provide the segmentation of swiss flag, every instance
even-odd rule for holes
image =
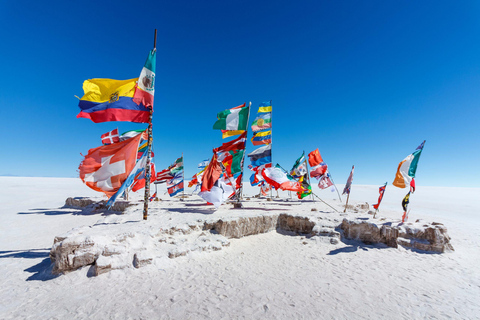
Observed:
[[[120,140],[118,131],[118,127],[117,129],[115,129],[102,135],[101,136],[102,144],[107,145],[119,142]]]
[[[85,184],[92,189],[106,194],[109,198],[116,193],[135,166],[137,155],[137,151],[141,135],[138,135],[134,137],[120,142],[91,149],[80,164],[79,169],[80,177]]]

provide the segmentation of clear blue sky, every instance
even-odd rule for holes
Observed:
[[[83,96],[82,82],[90,78],[127,79],[137,77],[153,44],[153,30],[158,28],[155,108],[153,124],[156,168],[163,169],[184,153],[187,178],[195,173],[197,163],[212,155],[212,149],[222,144],[221,132],[211,129],[218,112],[252,100],[251,122],[261,101],[273,100],[273,159],[289,170],[304,149],[307,153],[318,147],[337,183],[345,183],[352,165],[356,166],[354,184],[380,184],[393,181],[398,164],[423,141],[427,140],[417,171],[417,185],[477,187],[480,180],[480,20],[480,1],[181,1],[141,1],[119,1],[108,3],[93,1],[48,3],[37,1],[3,1],[0,5],[1,60],[0,101],[1,140],[0,175],[60,177],[78,177],[77,166],[89,149],[100,145],[100,135],[117,127],[121,131],[144,128],[145,124],[118,122],[95,124],[89,120],[75,118],[79,110],[77,96]],[[247,153],[255,148],[248,142]]]

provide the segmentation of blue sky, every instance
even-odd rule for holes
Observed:
[[[222,145],[221,133],[212,129],[217,112],[251,101],[253,106],[250,121],[254,120],[258,103],[273,100],[273,158],[285,168],[290,168],[301,153],[319,149],[337,183],[345,183],[352,165],[356,165],[354,183],[379,185],[393,181],[398,164],[423,141],[427,140],[417,171],[416,185],[477,187],[480,176],[478,165],[480,158],[480,2],[472,1],[158,1],[136,3],[122,1],[99,3],[95,1],[46,3],[42,2],[4,1],[0,6],[1,57],[0,102],[1,139],[0,175],[60,177],[78,177],[77,166],[89,149],[100,145],[100,135],[118,127],[120,132],[143,128],[147,125],[122,122],[95,124],[89,120],[75,118],[79,111],[77,96],[83,96],[82,82],[90,78],[130,79],[138,76],[153,42],[154,29],[158,29],[155,108],[153,126],[157,170],[165,168],[184,152],[187,178],[195,173],[197,162],[212,156],[212,148]],[[247,152],[255,149],[249,142]]]

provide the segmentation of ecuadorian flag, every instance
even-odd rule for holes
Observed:
[[[85,80],[83,84],[84,96],[80,99],[79,106],[81,110],[77,117],[90,119],[96,123],[112,121],[126,121],[140,123],[148,123],[150,118],[150,110],[142,104],[137,105],[133,100],[137,78],[126,80],[98,79],[93,79]]]

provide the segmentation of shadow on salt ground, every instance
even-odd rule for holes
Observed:
[[[53,263],[51,262],[50,258],[46,258],[39,263],[35,265],[24,270],[26,272],[33,273],[31,276],[26,279],[26,281],[46,281],[51,280],[58,277],[60,275],[54,275],[52,272],[53,267]]]
[[[18,258],[31,259],[48,257],[49,255],[50,248],[45,248],[43,249],[38,249],[22,250],[0,251],[0,259],[3,258]]]
[[[75,215],[96,215],[100,214],[101,216],[116,215],[121,215],[122,213],[120,212],[104,210],[98,211],[76,209],[69,207],[60,207],[62,208],[50,209],[30,209],[26,212],[18,212],[17,214],[21,215],[38,214],[42,214],[47,216],[70,215],[68,214]]]
[[[391,248],[387,246],[387,245],[379,243],[380,244],[371,244],[373,245],[366,244],[360,241],[344,239],[340,239],[342,240],[340,241],[348,246],[336,249],[330,251],[327,255],[335,255],[341,253],[349,253],[358,251],[360,249],[366,251],[370,249],[384,249]]]
[[[192,209],[186,208],[161,208],[164,210],[173,212],[188,213],[197,213],[209,215],[214,213],[213,206],[211,209],[207,209],[191,208]]]

